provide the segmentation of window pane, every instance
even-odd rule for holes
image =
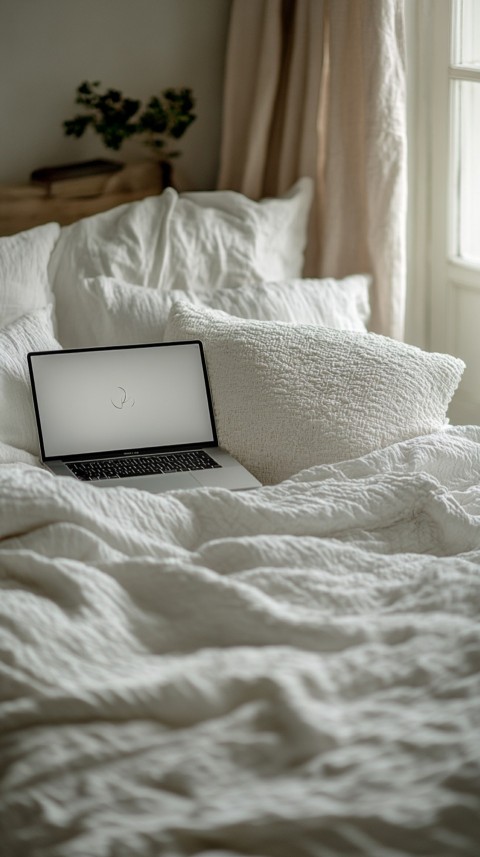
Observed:
[[[480,82],[455,81],[453,85],[454,89],[453,107],[454,137],[453,156],[454,196],[453,203],[455,254],[480,264],[480,91]]]
[[[453,60],[454,64],[472,67],[480,67],[480,0],[456,0],[454,5],[453,30]]]

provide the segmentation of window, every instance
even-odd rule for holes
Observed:
[[[450,168],[452,188],[452,219],[451,230],[452,240],[451,255],[476,265],[480,265],[480,212],[479,208],[480,194],[480,2],[476,0],[457,0],[453,3],[451,15],[451,53],[449,69],[450,81],[452,148]]]
[[[480,0],[412,0],[409,12],[407,0],[407,14],[410,18],[408,55],[410,59],[410,99],[415,100],[409,149],[415,163],[410,179],[410,250],[414,260],[409,272],[410,311],[410,339],[432,350],[449,352],[463,358],[467,366],[459,391],[456,395],[449,415],[452,422],[480,424]]]

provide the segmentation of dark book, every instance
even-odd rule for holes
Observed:
[[[103,193],[107,182],[112,175],[117,173],[124,167],[122,163],[106,160],[99,159],[58,166],[41,168],[32,172],[31,177],[32,182],[45,188],[48,197],[79,198],[97,196]]]
[[[105,159],[94,159],[94,160],[36,169],[31,174],[31,181],[38,182],[49,185],[56,182],[98,175],[102,175],[114,173],[122,169],[124,165],[122,163]]]

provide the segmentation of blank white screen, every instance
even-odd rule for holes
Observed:
[[[45,454],[46,458],[86,453],[160,446],[186,445],[192,443],[206,443],[214,439],[199,347],[197,342],[173,345],[79,352],[56,352],[52,354],[35,355],[31,358]]]

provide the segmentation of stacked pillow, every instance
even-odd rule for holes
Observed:
[[[366,334],[308,325],[240,319],[179,300],[172,308],[166,330],[167,340],[203,340],[220,443],[264,483],[278,482],[309,466],[359,457],[371,451],[405,439],[437,431],[445,425],[447,408],[463,372],[464,362],[448,355],[432,353],[374,334]]]
[[[56,223],[50,223],[10,236],[0,238],[0,328],[9,324],[26,313],[36,310],[48,304],[52,299],[52,291],[50,286],[47,268],[54,247],[60,235],[60,226]]]
[[[0,441],[38,456],[40,451],[28,370],[27,355],[29,351],[57,350],[61,348],[54,335],[51,305],[25,315],[0,330]]]
[[[366,332],[366,326],[369,316],[369,292],[370,276],[356,275],[340,280],[295,279],[281,283],[254,283],[240,287],[226,287],[209,290],[193,288],[183,291],[177,289],[166,291],[138,287],[107,277],[88,278],[78,283],[72,303],[70,321],[60,327],[63,347],[89,347],[163,341],[170,308],[181,297],[194,303],[221,310],[238,317],[308,323]]]
[[[248,285],[253,282],[284,280],[301,276],[307,236],[307,224],[312,195],[312,181],[303,177],[283,197],[255,202],[241,194],[230,191],[179,194],[171,187],[160,195],[118,207],[82,220],[63,228],[51,258],[49,272],[56,299],[57,319],[60,341],[70,342],[76,334],[76,303],[78,287],[85,279],[101,275],[135,285],[163,291],[175,289],[211,292],[220,287]]]
[[[14,235],[0,238],[0,441],[38,456],[39,446],[27,362],[27,352],[35,350],[52,350],[60,348],[54,332],[53,296],[48,274],[48,264],[61,231],[59,224],[49,223]]]

